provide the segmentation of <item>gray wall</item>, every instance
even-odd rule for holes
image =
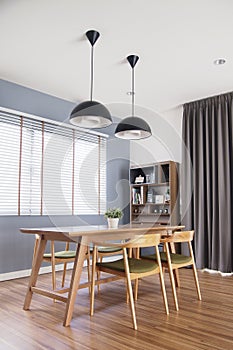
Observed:
[[[105,219],[101,216],[90,216],[55,216],[51,217],[45,216],[8,216],[4,217],[0,216],[0,274],[3,273],[28,269],[31,267],[34,239],[33,235],[20,234],[19,229],[23,227],[40,227],[57,225],[60,226],[91,224],[102,224],[106,223]],[[24,112],[59,121],[65,122],[74,106],[73,103],[6,81],[0,79],[0,106]],[[108,206],[118,206],[124,209],[124,216],[121,223],[129,223],[129,191],[128,178],[129,170],[130,142],[117,139],[113,136],[115,128],[114,124],[111,126],[98,131],[110,134],[107,144],[107,198]],[[117,122],[117,118],[114,118],[114,122]]]

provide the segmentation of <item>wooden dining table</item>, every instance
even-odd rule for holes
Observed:
[[[82,226],[62,227],[28,228],[20,228],[21,233],[39,235],[40,237],[37,249],[33,261],[32,268],[24,303],[23,310],[29,310],[33,294],[33,293],[59,300],[66,303],[66,307],[63,324],[65,326],[69,326],[72,318],[76,296],[79,287],[80,279],[83,267],[84,261],[86,257],[87,247],[91,244],[101,245],[104,242],[111,246],[111,242],[115,242],[121,240],[125,240],[132,239],[137,236],[149,233],[157,233],[163,235],[171,235],[175,231],[180,230],[185,226],[153,226],[141,224],[130,224],[120,226],[116,229],[110,229],[106,226]],[[47,241],[56,241],[73,242],[77,243],[76,256],[73,267],[72,274],[68,291],[68,296],[63,295],[57,291],[47,290],[36,286],[40,267],[41,267]]]

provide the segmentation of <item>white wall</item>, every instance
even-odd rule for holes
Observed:
[[[146,115],[146,119],[148,122],[152,130],[152,136],[147,139],[135,141],[131,141],[130,157],[132,165],[138,165],[150,163],[154,163],[162,161],[173,160],[177,162],[181,162],[182,129],[182,108],[181,106],[160,114],[148,110],[142,109],[140,112],[137,108],[137,115],[141,117]]]

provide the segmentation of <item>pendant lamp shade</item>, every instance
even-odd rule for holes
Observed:
[[[131,140],[144,139],[152,135],[150,127],[145,120],[136,116],[134,116],[134,97],[135,93],[134,88],[134,68],[139,58],[139,57],[135,55],[131,55],[127,57],[127,59],[132,69],[132,89],[131,93],[132,99],[132,116],[127,117],[122,120],[117,126],[116,130],[115,131],[115,136],[119,138]]]
[[[116,130],[115,131],[115,135],[116,137],[130,140],[131,139],[133,140],[145,138],[151,136],[151,130],[148,124],[141,118],[134,116],[130,116],[132,117],[127,117],[122,120],[117,126]]]
[[[91,30],[85,33],[92,47],[91,48],[91,85],[90,100],[85,101],[77,105],[72,111],[70,115],[70,122],[75,125],[84,128],[90,128],[88,129],[97,128],[101,128],[106,127],[112,124],[112,120],[111,115],[107,108],[104,105],[97,101],[93,101],[92,96],[93,96],[93,92],[94,60],[94,44],[98,39],[100,35],[96,30]]]
[[[110,113],[106,107],[102,104],[96,101],[84,101],[75,107],[71,113],[70,118],[70,122],[75,125],[86,128],[97,128],[106,127],[112,124],[112,121]]]

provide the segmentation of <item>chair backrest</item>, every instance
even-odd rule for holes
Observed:
[[[129,241],[125,244],[125,248],[141,248],[146,247],[157,246],[161,243],[160,242],[161,235],[157,233],[153,233],[155,234],[149,234],[141,235],[137,236]]]
[[[194,230],[190,230],[192,231],[176,231],[170,236],[164,237],[160,240],[163,242],[172,242],[176,243],[187,242],[191,242],[193,240],[194,234]]]

